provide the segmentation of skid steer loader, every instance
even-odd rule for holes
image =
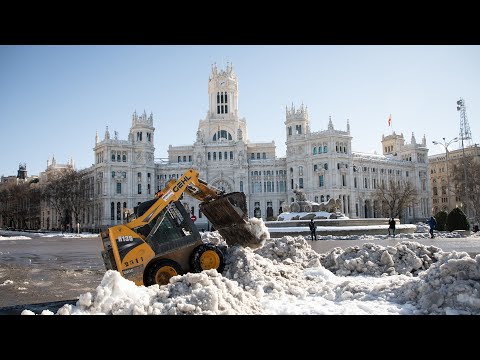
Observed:
[[[188,272],[200,272],[207,269],[215,269],[221,273],[225,265],[224,250],[219,246],[202,242],[200,234],[180,200],[184,192],[201,201],[200,210],[220,233],[229,246],[238,245],[256,248],[265,240],[258,237],[250,231],[245,194],[240,192],[225,193],[201,180],[197,171],[189,168],[178,180],[172,179],[153,199],[139,204],[127,223],[110,227],[107,231],[100,233],[103,246],[102,255],[106,269],[118,270],[122,276],[140,285],[149,286],[155,284],[163,285],[168,283],[171,277]]]

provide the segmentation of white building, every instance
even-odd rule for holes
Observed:
[[[154,137],[153,116],[133,114],[128,140],[112,139],[107,129],[103,140],[99,140],[97,134],[94,148],[95,164],[85,171],[85,176],[92,178],[94,207],[86,214],[84,227],[105,228],[123,221],[125,211],[154,196],[155,192],[162,189],[171,178],[179,178],[189,167],[198,170],[202,179],[212,185],[223,189],[227,192],[242,191],[246,194],[249,217],[261,217],[266,220],[277,216],[282,210],[282,205],[291,203],[294,198],[293,191],[297,186],[305,191],[308,200],[320,202],[339,197],[342,203],[341,211],[351,218],[359,218],[380,216],[373,198],[376,187],[382,182],[390,180],[411,180],[421,194],[417,205],[406,210],[403,219],[407,223],[419,219],[423,220],[430,215],[431,203],[429,199],[428,164],[428,153],[425,136],[419,144],[412,133],[411,142],[406,144],[402,133],[382,137],[383,155],[357,153],[351,149],[350,125],[347,119],[346,130],[336,130],[330,118],[327,130],[311,131],[307,108],[302,104],[297,110],[293,105],[286,109],[285,124],[287,152],[285,157],[277,157],[275,141],[251,143],[248,138],[247,123],[245,118],[240,117],[238,106],[238,79],[232,67],[229,63],[226,70],[218,70],[214,64],[208,82],[209,109],[204,119],[199,122],[195,142],[188,146],[168,146],[168,161],[154,162]],[[206,220],[199,211],[198,201],[185,195],[183,201],[196,217],[201,227],[206,226]]]

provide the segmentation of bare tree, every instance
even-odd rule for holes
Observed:
[[[67,193],[68,195],[69,211],[70,209],[72,213],[74,218],[74,224],[80,223],[80,215],[89,205],[90,200],[87,196],[86,191],[86,182],[89,179],[83,179],[81,173],[75,170],[71,169],[66,172],[63,177],[64,184],[68,189]]]
[[[0,186],[0,213],[2,220],[2,226],[9,227],[15,227],[16,225],[14,222],[14,200],[15,188],[14,190],[16,184],[10,183],[2,183]]]
[[[399,181],[391,180],[387,183],[382,183],[376,190],[374,196],[374,200],[378,201],[382,206],[382,212],[384,216],[401,218],[405,210],[408,206],[416,205],[419,194],[418,190],[413,185],[410,181]]]
[[[60,226],[63,231],[65,224],[65,219],[64,214],[68,214],[69,205],[68,192],[68,187],[64,178],[63,174],[59,173],[55,174],[52,174],[46,182],[43,188],[42,195],[43,198],[49,206],[51,206],[57,214],[58,218],[60,221]]]
[[[460,200],[473,210],[475,222],[480,222],[480,162],[477,157],[467,156],[469,157],[465,157],[465,168],[464,166],[463,159],[459,159],[454,163],[452,173],[452,178],[454,186],[451,189]],[[466,187],[465,186],[465,169],[467,178]],[[464,192],[467,191],[467,194]]]

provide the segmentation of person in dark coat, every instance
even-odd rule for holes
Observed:
[[[429,230],[432,240],[434,237],[434,229],[435,229],[437,224],[435,219],[432,215],[429,220],[427,222],[430,228],[430,232]]]
[[[311,219],[309,225],[309,226],[311,233],[312,240],[316,240],[316,226],[313,219]]]
[[[389,236],[392,235],[393,235],[394,238],[395,236],[395,229],[396,223],[394,218],[392,217],[389,221],[389,226],[388,230]]]

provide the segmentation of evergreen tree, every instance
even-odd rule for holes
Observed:
[[[443,211],[440,211],[436,214],[434,216],[436,220],[437,224],[436,226],[436,230],[441,231],[445,231],[446,229],[446,225],[447,217],[448,215],[446,211],[442,210]]]
[[[470,226],[466,217],[466,216],[463,211],[459,208],[455,208],[447,215],[446,227],[448,231],[461,230],[469,230]]]

